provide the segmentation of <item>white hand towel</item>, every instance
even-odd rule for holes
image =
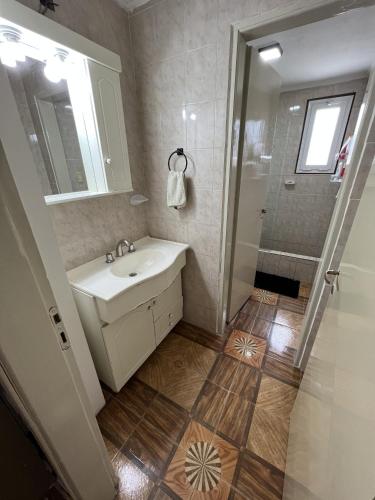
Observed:
[[[167,187],[167,203],[168,207],[173,207],[177,209],[183,209],[186,205],[185,175],[182,171],[169,171]]]

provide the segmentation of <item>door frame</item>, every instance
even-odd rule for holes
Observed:
[[[221,334],[225,332],[231,269],[233,229],[236,216],[236,195],[237,187],[240,181],[240,162],[242,158],[244,119],[244,104],[247,100],[246,89],[247,74],[245,70],[247,42],[271,34],[291,29],[332,17],[355,8],[375,5],[373,0],[316,0],[310,2],[310,5],[297,7],[293,4],[276,8],[269,12],[248,18],[231,25],[229,70],[228,83],[226,138],[224,172],[224,190],[222,216],[220,260],[219,291],[216,331]],[[359,140],[356,146],[360,147]]]

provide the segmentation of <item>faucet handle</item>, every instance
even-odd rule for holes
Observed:
[[[129,247],[128,252],[131,253],[136,251],[136,248],[133,242],[132,241],[129,245]]]
[[[112,253],[112,252],[108,252],[107,254],[106,252],[106,258],[105,262],[108,263],[112,263],[116,260],[115,259]]]

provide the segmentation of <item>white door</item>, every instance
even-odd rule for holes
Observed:
[[[271,66],[261,60],[256,49],[250,48],[250,66],[242,163],[237,193],[237,207],[235,211],[235,227],[233,241],[232,263],[229,293],[227,321],[230,321],[244,303],[248,299],[253,287],[254,283],[262,225],[262,212],[265,208],[265,201],[270,162],[274,126],[281,82],[279,75],[273,70]]]
[[[3,149],[0,135],[0,232],[1,236],[0,253],[0,385],[7,388],[18,410],[23,414],[53,467],[72,497],[81,500],[111,500],[115,493],[111,467],[97,423],[70,344],[70,331],[65,329],[65,317],[50,317],[49,310],[57,304],[31,230]]]
[[[297,481],[320,499],[327,500],[338,500],[371,499],[375,497],[375,435],[374,430],[375,418],[375,229],[373,216],[375,209],[375,165],[373,165],[362,196],[340,267],[339,288],[330,298],[308,362],[292,415],[288,451],[286,475]],[[306,490],[303,494],[292,481],[286,479],[285,498],[299,500],[310,498]]]
[[[373,116],[375,104],[375,71],[372,71],[368,81],[367,87],[353,138],[353,146],[350,163],[347,169],[341,186],[337,198],[319,265],[314,282],[305,316],[304,323],[301,334],[301,339],[295,361],[297,366],[305,368],[314,339],[314,335],[318,327],[321,315],[327,303],[328,292],[325,286],[324,273],[329,269],[335,270],[340,260],[344,242],[346,241],[348,226],[347,219],[356,207],[356,199],[351,199],[353,187],[361,177],[363,169],[367,169],[368,156],[371,151],[371,143],[365,148],[369,128],[374,118]]]

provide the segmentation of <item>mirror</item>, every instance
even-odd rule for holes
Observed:
[[[47,79],[44,73],[44,64],[39,61],[27,58],[24,64],[8,69],[8,74],[21,118],[31,149],[42,187],[43,195],[52,195],[64,193],[87,191],[88,187],[78,137],[67,81],[63,79],[58,82],[52,82]]]

